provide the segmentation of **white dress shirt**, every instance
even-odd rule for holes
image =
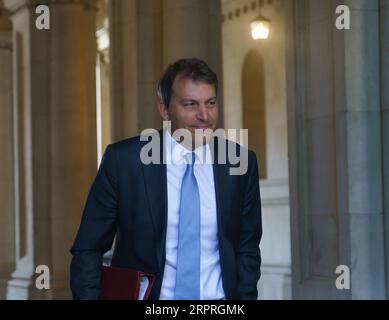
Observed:
[[[200,299],[204,300],[221,299],[225,298],[222,282],[219,253],[216,203],[212,160],[209,146],[205,145],[195,149],[196,157],[194,168],[194,174],[198,183],[200,198],[200,253]],[[166,240],[166,260],[163,279],[160,296],[160,300],[170,300],[174,299],[174,293],[176,278],[176,271],[179,215],[181,184],[186,169],[185,154],[191,152],[173,139],[168,130],[166,130],[165,135],[167,178],[168,210],[168,214]]]

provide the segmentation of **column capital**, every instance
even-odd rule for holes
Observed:
[[[0,2],[0,32],[3,30],[11,30],[12,28],[11,20],[9,18],[9,14],[8,10],[5,9],[1,1]]]
[[[22,7],[26,5],[32,1],[28,0],[3,0],[4,7],[12,13],[18,10]]]
[[[0,50],[6,49],[7,50],[12,50],[12,36],[11,31],[1,31],[0,29]]]

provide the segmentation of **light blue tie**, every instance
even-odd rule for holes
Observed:
[[[192,152],[186,155],[186,159],[189,160],[186,169],[182,182],[181,189],[179,216],[178,245],[177,256],[177,265],[175,293],[175,299],[180,300],[200,300],[200,199],[198,186],[193,169],[196,154]],[[190,162],[190,157],[192,158]]]

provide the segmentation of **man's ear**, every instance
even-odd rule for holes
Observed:
[[[159,102],[158,106],[159,112],[161,116],[161,117],[164,121],[168,121],[170,120],[169,111],[168,113],[168,108],[161,102]]]

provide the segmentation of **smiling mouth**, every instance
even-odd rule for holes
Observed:
[[[196,130],[202,130],[211,129],[211,127],[209,126],[193,126],[192,128]]]

